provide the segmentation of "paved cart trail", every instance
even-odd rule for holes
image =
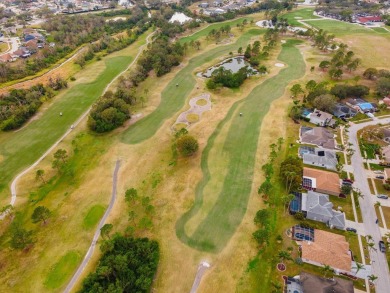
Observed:
[[[291,81],[301,78],[305,72],[305,63],[299,50],[295,45],[300,42],[288,40],[282,47],[278,60],[288,65],[275,76],[266,80],[256,87],[252,91],[246,98],[235,103],[226,116],[218,125],[214,132],[210,137],[202,154],[201,165],[203,177],[196,187],[194,205],[178,221],[176,225],[176,234],[181,241],[192,247],[202,251],[215,252],[220,252],[233,235],[240,224],[246,212],[249,197],[251,193],[256,155],[263,118],[268,113],[271,103],[282,96],[287,86]],[[228,160],[225,168],[226,172],[223,180],[215,180],[210,171],[210,164],[216,164],[219,159],[214,156],[209,156],[211,150],[217,148],[217,153]],[[220,137],[222,129],[230,123],[225,139],[219,139],[225,143],[215,143],[216,139]],[[220,194],[212,195],[205,191],[207,186],[218,186],[213,189],[218,190]],[[192,233],[186,230],[186,224],[191,221],[193,229]],[[205,200],[214,196],[217,198],[211,203],[205,204]],[[243,113],[242,117],[237,113]]]
[[[33,163],[28,167],[14,177],[12,181],[10,189],[11,193],[11,198],[10,205],[14,205],[16,201],[17,195],[17,186],[19,179],[34,168],[62,141],[72,132],[73,128],[77,126],[88,114],[91,108],[91,105],[72,125],[71,129],[69,124],[66,128],[66,132],[52,145]],[[138,59],[144,48],[150,43],[151,39],[155,32],[153,32],[146,37],[146,43],[140,47],[137,54],[131,63],[125,68],[121,71],[112,79],[110,81],[104,88],[102,92],[99,96],[105,93],[109,88],[124,72],[128,71],[131,66],[133,66]],[[0,219],[3,219],[5,215],[0,213]],[[14,159],[18,159],[14,153]],[[22,138],[26,135],[21,134]],[[40,132],[39,130],[37,134],[39,136]],[[37,137],[38,140],[43,138]],[[26,146],[30,148],[32,146]],[[6,161],[2,162],[5,163]]]
[[[117,195],[117,177],[121,161],[117,160],[113,174],[112,193],[111,199],[108,207],[99,223],[94,235],[92,242],[82,262],[70,281],[64,291],[66,293],[70,292],[78,280],[93,254],[95,250],[97,242],[100,236],[100,230],[103,226],[105,224],[106,220],[110,213],[115,203]]]

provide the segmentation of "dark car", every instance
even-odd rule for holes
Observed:
[[[379,240],[379,248],[381,252],[385,253],[386,252],[386,248],[384,243],[385,242],[381,240],[380,242]]]
[[[384,176],[383,175],[379,175],[375,177],[378,179],[384,179]]]
[[[379,194],[378,193],[377,198],[384,199],[388,199],[388,196],[383,194]]]
[[[357,230],[354,228],[348,227],[347,226],[346,231],[354,232],[352,233],[357,233]]]
[[[348,183],[353,184],[354,181],[351,180],[346,178],[347,179],[343,179],[343,183]]]

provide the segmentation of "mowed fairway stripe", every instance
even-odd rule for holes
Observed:
[[[183,107],[185,102],[196,83],[195,76],[193,75],[193,71],[204,63],[209,62],[233,50],[237,50],[241,46],[246,46],[252,36],[259,35],[263,32],[258,29],[254,29],[245,33],[238,39],[236,43],[219,47],[191,59],[190,60],[188,65],[179,71],[163,91],[161,95],[161,101],[157,109],[147,116],[129,127],[123,134],[121,139],[123,143],[132,144],[136,144],[148,139],[154,135],[164,122],[166,119],[170,118],[178,112]]]
[[[251,189],[253,177],[255,158],[262,120],[267,113],[272,102],[283,95],[286,86],[293,80],[302,77],[305,71],[305,64],[299,50],[295,46],[299,41],[289,40],[283,47],[278,59],[290,66],[282,69],[278,75],[267,80],[258,86],[243,100],[236,103],[229,111],[228,115],[218,126],[210,138],[202,156],[201,166],[204,177],[197,185],[194,206],[179,219],[176,225],[177,236],[185,243],[199,250],[211,252],[218,252],[225,246],[241,222],[246,210]],[[210,179],[210,173],[208,167],[208,160],[218,160],[218,158],[209,158],[209,153],[215,140],[224,124],[231,119],[231,124],[222,150],[230,159],[227,175],[223,183],[222,189],[215,204],[204,220],[200,222],[193,235],[186,235],[185,224],[202,208],[203,198],[203,191]],[[242,118],[237,114],[243,112]]]
[[[4,156],[0,163],[0,192],[4,189],[14,176],[25,167],[30,165],[40,157],[49,147],[55,143],[77,118],[81,116],[102,93],[107,84],[116,76],[127,67],[129,63],[133,60],[133,56],[119,56],[106,59],[104,71],[92,82],[79,84],[66,91],[62,97],[57,99],[42,115],[39,119],[33,121],[26,127],[17,132],[7,133],[0,134],[0,155]],[[58,113],[63,112],[62,118]]]

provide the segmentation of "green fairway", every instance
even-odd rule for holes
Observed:
[[[104,67],[99,75],[91,82],[80,83],[70,88],[63,93],[53,103],[38,119],[30,122],[27,126],[16,132],[0,133],[0,200],[4,200],[6,194],[5,189],[16,174],[34,162],[69,129],[69,128],[92,104],[102,93],[107,84],[130,64],[134,56],[121,56],[103,58]],[[145,43],[145,34],[137,42],[132,45],[137,47]],[[62,117],[58,114],[62,112]]]
[[[95,227],[94,226],[98,223],[100,219],[103,215],[106,209],[101,205],[94,205],[96,206],[92,206],[85,217],[83,221],[83,228],[87,230],[88,230]]]
[[[201,30],[189,36],[181,38],[178,42],[183,43],[198,40],[199,38],[207,36],[211,30],[220,28],[223,26],[230,25],[231,27],[235,27],[238,23],[242,23],[245,18],[249,21],[253,19],[252,17],[248,16],[240,18],[234,20],[212,24]]]
[[[313,8],[303,8],[305,9],[300,9],[289,12],[283,15],[282,17],[286,18],[291,26],[297,26],[304,27],[304,25],[299,22],[298,21],[298,20],[311,19],[315,19],[319,18],[319,17],[313,14],[314,10]]]
[[[384,28],[378,27],[374,28],[371,29],[375,31],[378,33],[385,34],[389,34],[390,32]]]
[[[246,210],[252,184],[256,152],[262,120],[267,113],[272,102],[283,94],[288,83],[303,76],[305,71],[305,64],[299,50],[295,46],[298,41],[289,40],[283,47],[278,59],[287,64],[287,68],[281,70],[278,75],[267,80],[253,89],[251,93],[243,100],[236,103],[229,111],[227,116],[221,121],[212,135],[209,139],[206,147],[202,154],[201,167],[204,175],[201,181],[197,185],[194,204],[191,209],[180,218],[176,225],[177,236],[185,243],[197,249],[212,252],[218,252],[225,246],[241,222]],[[231,123],[219,153],[225,158],[228,158],[227,171],[224,181],[221,185],[220,192],[216,201],[209,213],[198,225],[193,235],[186,235],[185,224],[203,208],[204,189],[209,184],[210,178],[209,164],[219,160],[219,157],[209,157],[210,150],[214,147],[215,140],[220,135],[221,129],[227,122]],[[245,114],[241,117],[238,113]]]
[[[70,251],[59,260],[51,269],[47,276],[45,283],[45,287],[51,289],[55,289],[63,285],[69,276],[77,267],[81,259],[81,257],[79,253],[75,251]]]
[[[196,82],[193,71],[204,63],[209,62],[242,46],[246,46],[252,36],[259,35],[263,32],[258,29],[254,29],[245,33],[238,39],[236,43],[215,48],[190,60],[188,65],[181,70],[176,75],[162,92],[160,105],[158,107],[154,112],[132,125],[123,133],[122,139],[123,143],[134,144],[141,142],[153,136],[166,119],[170,118],[182,108],[189,94],[194,87]],[[177,88],[176,84],[180,85]]]
[[[325,19],[320,20],[310,21],[306,21],[304,22],[318,29],[322,29],[336,35],[345,35],[350,34],[365,33],[374,34],[377,32],[374,32],[370,29],[361,26],[357,24],[354,24],[341,21]]]

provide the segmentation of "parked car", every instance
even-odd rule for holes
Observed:
[[[350,179],[346,179],[348,178],[344,179],[343,178],[343,183],[349,182],[347,183],[354,184],[352,183],[355,182]]]
[[[388,199],[388,196],[383,194],[379,194],[378,193],[377,198],[384,199]]]
[[[354,228],[348,227],[347,226],[346,231],[354,232],[352,233],[357,233],[357,230]]]
[[[384,176],[383,175],[379,175],[375,177],[378,179],[384,179]]]
[[[381,252],[385,253],[386,252],[386,248],[384,242],[385,241],[380,240],[379,243],[379,248]]]

